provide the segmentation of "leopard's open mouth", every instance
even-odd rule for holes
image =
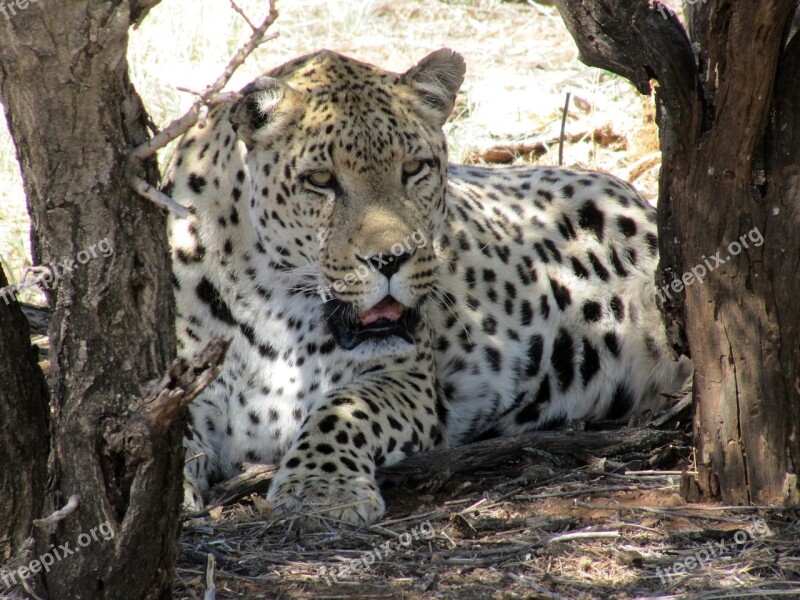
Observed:
[[[419,310],[405,306],[388,294],[373,307],[360,314],[356,314],[351,305],[336,299],[325,302],[325,312],[328,325],[338,344],[349,351],[367,340],[378,340],[396,337],[413,344],[414,340],[413,335],[419,322]]]

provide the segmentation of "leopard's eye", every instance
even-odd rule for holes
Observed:
[[[309,174],[306,178],[308,182],[317,187],[324,188],[331,188],[335,184],[336,180],[333,174],[328,171],[316,171]]]
[[[413,176],[417,174],[421,171],[425,164],[422,160],[412,160],[404,163],[402,167],[403,175],[407,177]]]

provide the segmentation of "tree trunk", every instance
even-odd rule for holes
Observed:
[[[36,582],[50,598],[171,598],[183,465],[180,418],[156,441],[145,440],[134,460],[123,445],[110,443],[145,395],[143,383],[162,376],[175,353],[173,301],[165,214],[129,191],[125,170],[127,151],[147,138],[146,113],[129,80],[126,53],[129,26],[158,0],[61,0],[57,2],[3,3],[10,18],[0,18],[0,93],[20,162],[34,228],[35,261],[53,265],[58,275],[47,296],[54,313],[50,331],[51,343],[52,437],[45,513],[62,507],[72,495],[79,494],[79,507],[50,528],[36,529],[36,557],[67,544],[72,553],[58,552],[52,565]],[[153,183],[158,177],[153,163],[144,176]]]
[[[37,363],[37,350],[31,346],[28,323],[16,301],[11,297],[6,301],[0,301],[0,425],[0,465],[13,465],[13,468],[0,468],[0,564],[7,564],[12,555],[21,555],[31,534],[32,520],[40,515],[44,503],[48,448],[48,425],[49,409],[46,383]],[[5,275],[0,267],[0,290],[8,284]],[[4,573],[0,570],[0,583]],[[0,585],[0,594],[5,586]]]
[[[795,292],[800,277],[800,252],[796,238],[800,227],[800,86],[800,43],[796,36],[785,44],[797,0],[696,2],[688,6],[693,47],[679,22],[664,6],[626,0],[557,0],[557,5],[587,64],[612,70],[630,79],[642,93],[649,93],[649,79],[657,80],[656,104],[663,158],[658,205],[661,261],[656,286],[674,348],[694,358],[695,427],[700,491],[730,504],[800,502],[797,479],[800,467],[800,311]]]

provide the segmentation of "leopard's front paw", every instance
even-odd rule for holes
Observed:
[[[378,520],[385,512],[385,505],[374,478],[364,476],[348,477],[325,476],[312,473],[307,474],[287,473],[283,469],[276,474],[271,484],[267,498],[276,510],[300,515],[303,526],[310,529],[326,529],[343,523],[356,526],[370,525]]]

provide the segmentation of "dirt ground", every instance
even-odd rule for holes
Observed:
[[[701,502],[687,503],[680,494],[682,473],[692,473],[689,406],[671,419],[655,446],[631,448],[609,458],[590,455],[579,449],[553,457],[536,443],[497,464],[458,473],[431,491],[432,477],[421,477],[417,482],[383,486],[388,512],[380,524],[358,531],[333,527],[322,533],[304,532],[293,519],[277,516],[257,494],[229,507],[214,509],[204,523],[187,525],[181,541],[176,598],[202,598],[212,580],[217,598],[252,598],[497,599],[635,599],[800,598],[800,512],[752,507],[727,507]],[[207,579],[209,554],[215,559],[213,578]]]
[[[422,483],[383,488],[389,512],[381,523],[365,530],[304,533],[290,520],[278,519],[258,496],[214,512],[203,523],[187,526],[181,541],[175,598],[207,598],[212,582],[216,598],[433,598],[450,599],[581,598],[800,598],[800,513],[791,511],[685,502],[680,495],[681,473],[692,468],[687,412],[676,421],[673,441],[615,462],[585,455],[552,457],[533,447],[497,466],[457,475],[433,492]],[[569,98],[563,141],[563,165],[605,170],[632,182],[653,201],[660,159],[651,98],[642,98],[624,79],[580,64],[575,47],[556,10],[546,3],[504,2],[497,0],[358,0],[351,2],[284,0],[275,30],[281,35],[258,50],[235,77],[230,87],[236,89],[259,73],[303,53],[326,47],[402,72],[432,50],[446,45],[464,54],[469,68],[454,116],[447,126],[454,161],[558,164],[561,121],[567,93]],[[249,29],[224,0],[164,0],[133,35],[129,55],[133,79],[156,123],[163,125],[191,103],[193,97],[177,90],[178,86],[199,90],[215,78]],[[20,178],[9,133],[0,124],[0,258],[13,283],[20,279],[23,267],[32,265],[28,220]],[[243,0],[238,4],[257,22],[265,10],[262,0]],[[44,304],[44,296],[29,290],[23,299]],[[206,572],[209,554],[216,560],[213,577]]]

